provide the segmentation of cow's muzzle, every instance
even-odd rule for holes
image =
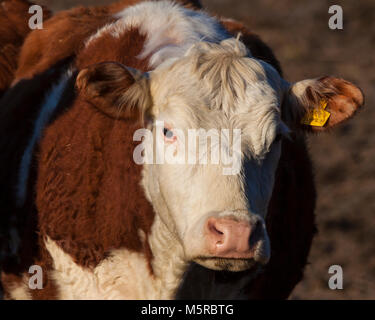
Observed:
[[[246,221],[238,221],[228,218],[216,218],[212,217],[207,220],[205,227],[206,243],[209,254],[215,257],[233,259],[252,259],[265,264],[269,258],[269,252],[261,251],[262,242],[266,241],[262,222],[259,220],[254,223]]]
[[[188,258],[207,268],[217,270],[240,271],[266,264],[270,258],[270,244],[264,220],[260,215],[250,213],[245,210],[238,210],[236,211],[228,211],[217,213],[211,213],[202,221],[201,227],[197,224],[189,229],[192,231],[185,234],[185,249],[188,254]]]
[[[263,219],[258,217],[248,220],[238,219],[229,216],[227,217],[211,217],[206,220],[204,227],[204,239],[206,255],[194,260],[207,267],[218,270],[223,270],[238,271],[248,269],[257,264],[266,264],[270,258],[270,247],[267,233]]]

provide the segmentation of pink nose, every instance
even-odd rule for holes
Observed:
[[[207,243],[209,253],[216,257],[231,258],[239,258],[248,259],[254,257],[254,253],[250,246],[250,237],[252,229],[248,222],[241,222],[229,219],[230,218],[212,218],[214,217],[208,219],[206,223]]]

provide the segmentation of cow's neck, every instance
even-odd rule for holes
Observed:
[[[176,235],[169,230],[164,222],[156,215],[150,236],[149,237],[149,243],[154,257],[152,263],[154,278],[160,291],[159,294],[161,299],[169,299],[173,298],[177,289],[181,282],[183,275],[189,263],[184,258],[184,253],[182,245]]]

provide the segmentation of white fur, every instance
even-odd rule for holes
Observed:
[[[60,248],[54,241],[47,239],[45,245],[53,260],[54,269],[50,274],[58,287],[59,299],[66,300],[86,299],[88,300],[97,299],[101,300],[106,299],[136,299],[145,298],[148,294],[152,294],[149,289],[152,282],[147,269],[147,263],[145,257],[139,254],[131,252],[125,249],[113,251],[109,257],[101,262],[95,269],[84,268],[76,264],[71,257]]]
[[[260,263],[269,259],[269,245],[264,222],[274,183],[274,176],[280,155],[280,143],[273,143],[277,133],[284,133],[285,127],[280,118],[280,105],[283,92],[280,75],[269,65],[252,58],[242,43],[235,39],[227,39],[218,44],[205,42],[197,43],[181,58],[168,65],[159,66],[150,75],[151,94],[154,102],[153,113],[159,121],[164,121],[168,127],[181,129],[185,132],[189,129],[238,129],[242,131],[242,155],[243,169],[240,174],[227,176],[222,174],[223,164],[194,165],[182,164],[145,165],[143,185],[155,210],[172,231],[177,233],[182,242],[185,254],[190,260],[200,256],[209,256],[205,250],[204,233],[204,224],[208,217],[228,215],[244,221],[248,215],[254,225],[259,220],[263,226],[264,238],[258,249]],[[176,146],[177,153],[184,146],[177,141]],[[231,142],[225,141],[229,149]]]
[[[53,270],[50,275],[58,286],[59,299],[69,300],[74,299],[158,299],[172,299],[181,280],[187,264],[186,260],[181,259],[183,253],[179,252],[182,248],[176,239],[170,239],[170,233],[165,230],[165,226],[156,218],[149,240],[155,257],[152,262],[154,274],[150,273],[145,255],[124,249],[113,250],[108,257],[93,269],[81,267],[52,240],[47,238],[45,242],[46,247],[53,260]]]
[[[58,82],[51,90],[48,95],[47,95],[41,108],[37,119],[36,119],[34,128],[32,136],[23,154],[19,171],[17,190],[17,205],[21,207],[26,199],[27,194],[27,186],[29,174],[33,153],[35,146],[39,141],[41,137],[43,130],[45,127],[56,108],[60,100],[62,94],[68,81],[71,76],[71,71],[69,71],[63,75]]]
[[[155,67],[169,59],[181,57],[193,44],[201,40],[217,42],[229,37],[225,31],[219,24],[217,20],[200,11],[195,11],[188,9],[169,1],[150,2],[146,1],[127,8],[116,15],[117,21],[102,28],[86,42],[86,45],[108,33],[117,38],[131,28],[138,28],[141,34],[146,35],[146,43],[139,57],[142,59],[151,54],[150,63],[150,67]]]

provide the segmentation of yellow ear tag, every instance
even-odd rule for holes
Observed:
[[[308,111],[301,120],[301,123],[306,125],[322,127],[324,126],[330,116],[329,112],[325,110],[327,106],[327,102],[324,100],[320,100],[320,104],[318,108],[315,108]]]

